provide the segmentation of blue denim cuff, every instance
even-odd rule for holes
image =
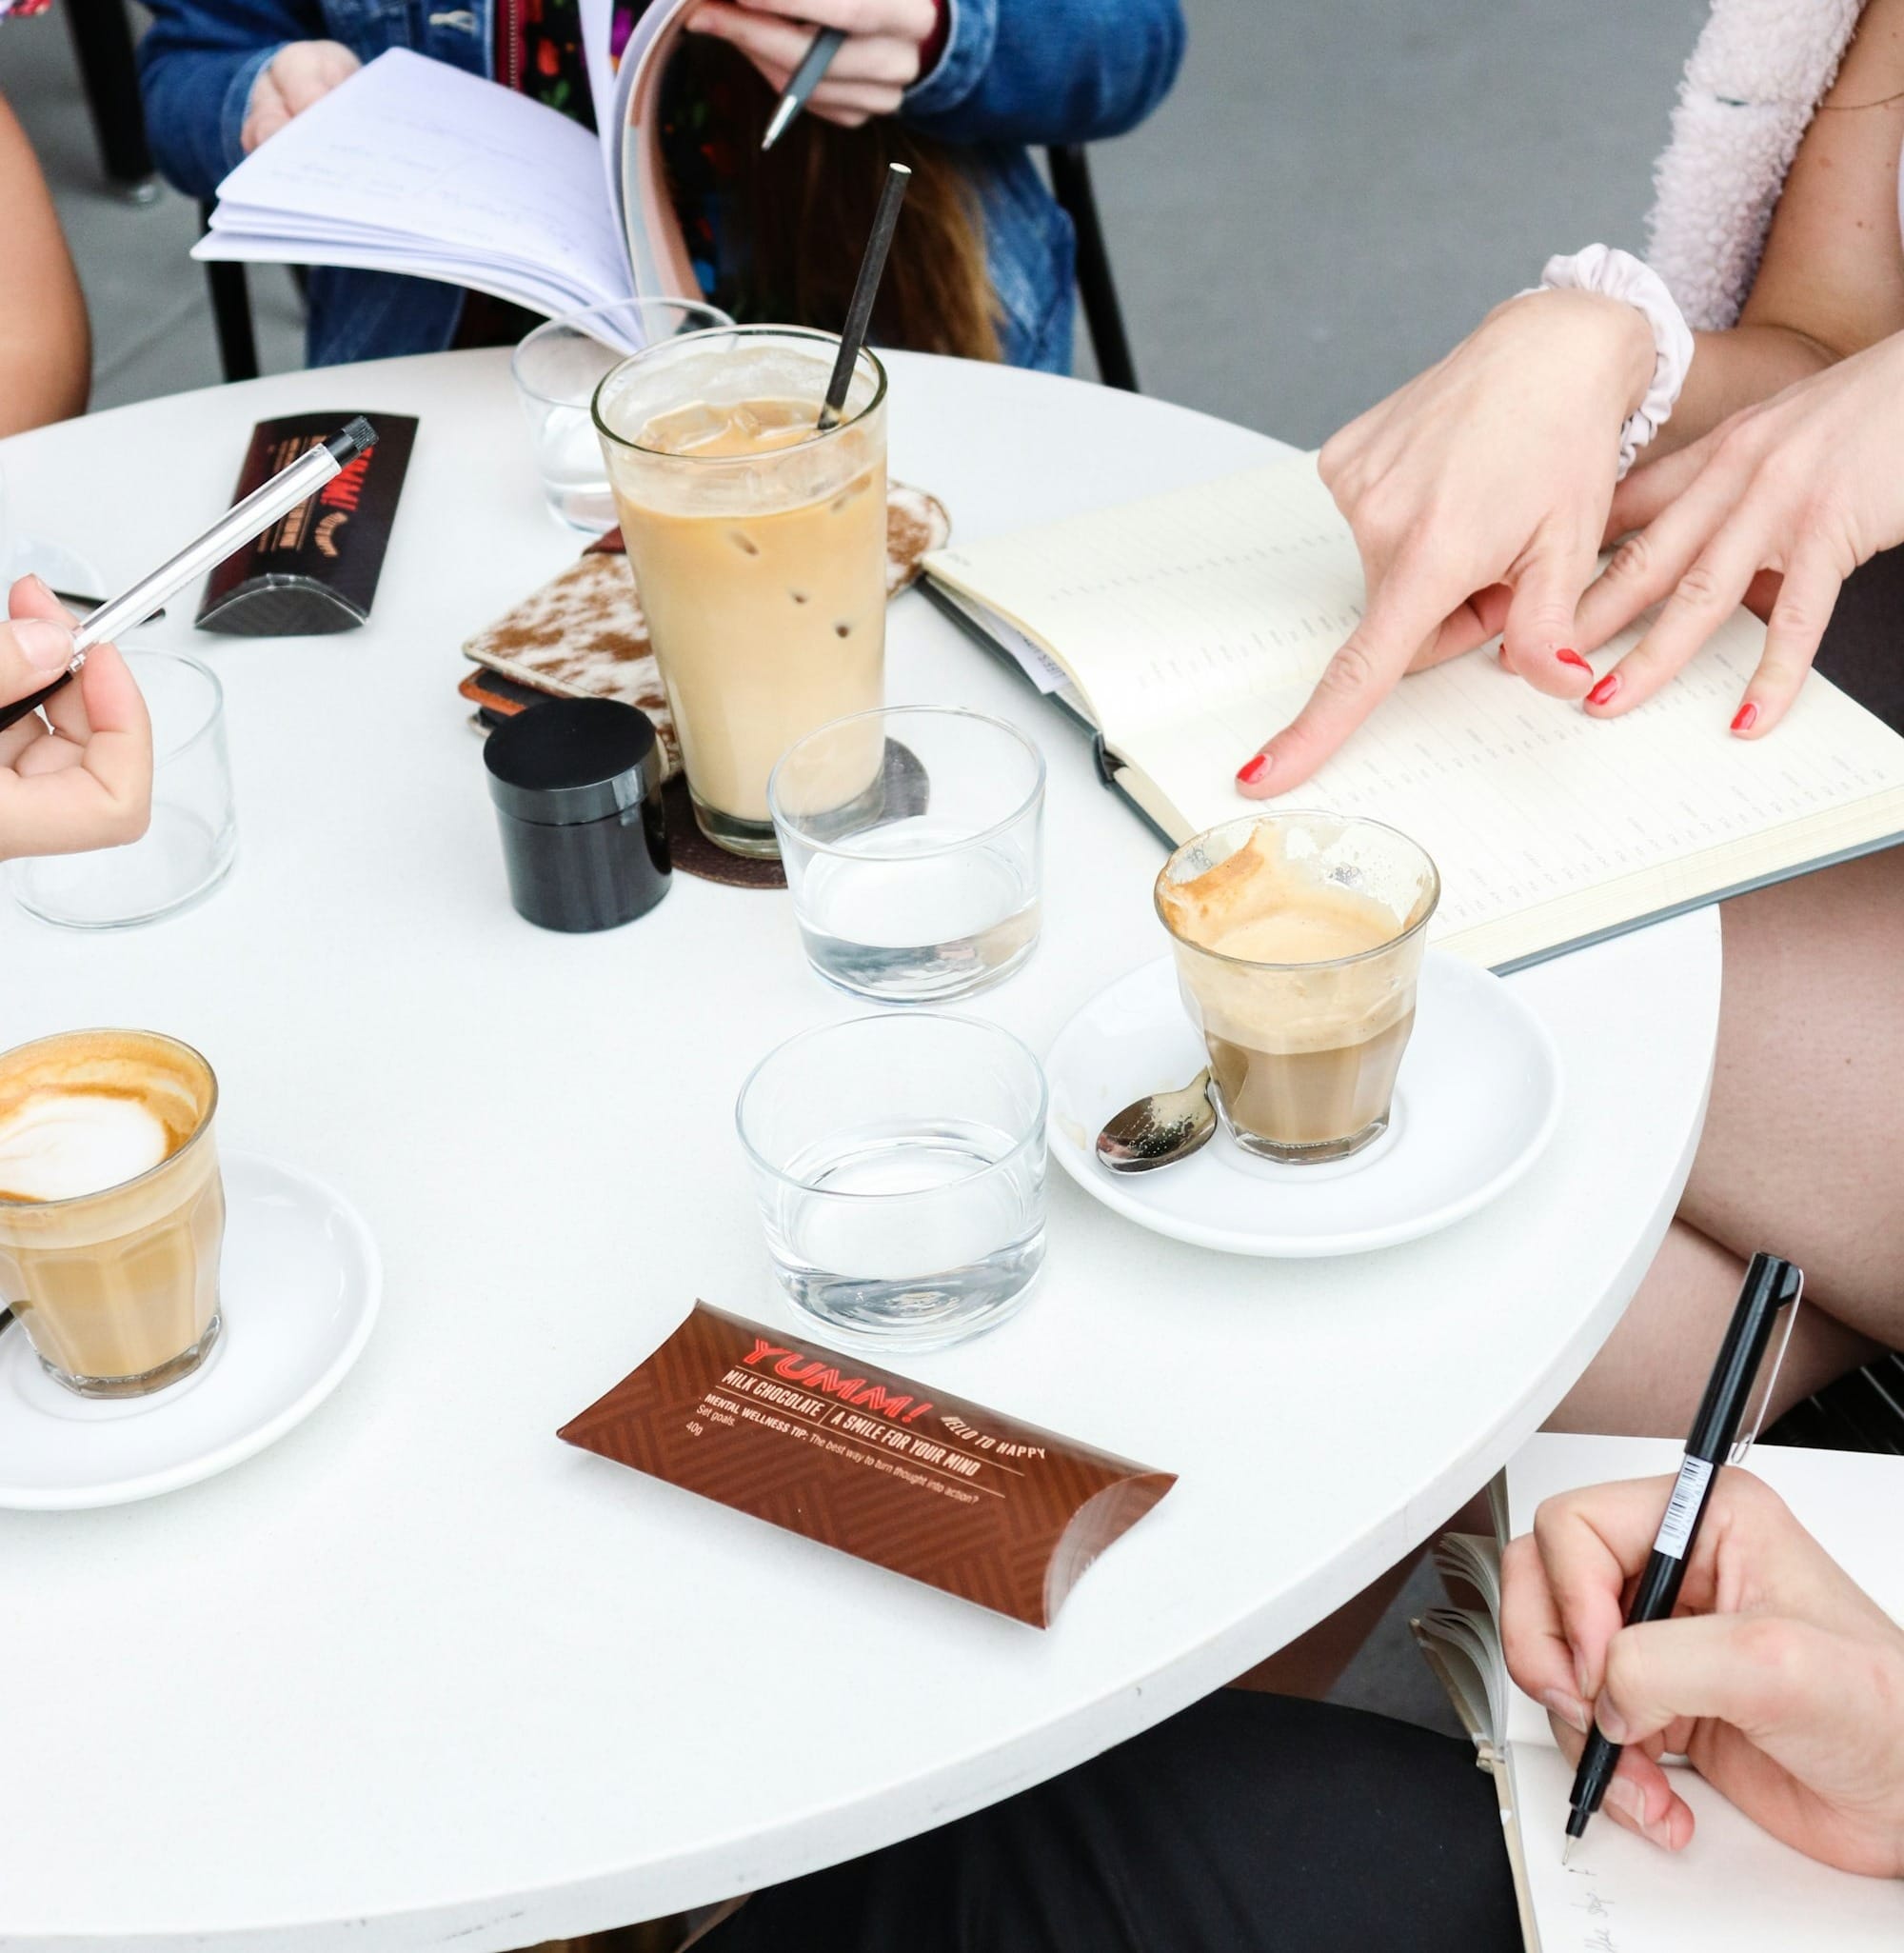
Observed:
[[[258,75],[288,43],[280,42],[248,55],[234,71],[225,92],[219,114],[219,141],[222,169],[227,173],[244,159],[241,136],[248,110],[252,90]]]
[[[926,118],[956,109],[972,92],[991,62],[997,36],[999,0],[948,0],[949,25],[945,45],[934,69],[904,92],[900,114]]]

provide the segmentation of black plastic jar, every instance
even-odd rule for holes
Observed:
[[[670,887],[670,862],[663,810],[661,756],[653,725],[643,712],[624,703],[601,699],[558,699],[530,707],[491,732],[485,748],[491,798],[496,806],[513,906],[524,918],[543,927],[568,932],[595,931],[621,926],[652,909]]]

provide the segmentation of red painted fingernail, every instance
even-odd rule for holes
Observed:
[[[1748,732],[1755,724],[1759,715],[1759,708],[1755,703],[1749,702],[1743,705],[1731,722],[1731,730],[1739,733]]]
[[[1571,648],[1562,648],[1556,651],[1557,660],[1564,665],[1591,673],[1593,668],[1586,659]]]
[[[1618,673],[1610,673],[1594,686],[1586,696],[1587,703],[1597,706],[1604,706],[1612,700],[1618,688]]]
[[[1267,754],[1258,754],[1245,763],[1238,771],[1236,778],[1239,783],[1244,785],[1256,785],[1268,769],[1269,760]]]

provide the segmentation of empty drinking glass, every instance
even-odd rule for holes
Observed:
[[[782,1046],[757,1067],[740,1093],[736,1120],[752,1172],[777,1281],[792,1303],[836,1334],[859,1332],[887,1347],[920,1349],[946,1345],[999,1324],[1019,1307],[1044,1257],[1046,1087],[1038,1060],[1016,1038],[989,1024],[933,1013],[863,1017],[803,1033]]]
[[[149,922],[178,911],[203,898],[222,882],[235,856],[237,839],[221,683],[209,668],[186,654],[157,650],[126,650],[123,654],[147,702],[152,727],[154,767],[150,824],[144,838],[124,846],[85,853],[21,859],[11,864],[12,888],[21,907],[45,921],[73,927],[109,928]]]
[[[970,994],[1003,980],[1030,958],[1040,930],[1044,765],[1037,746],[1006,722],[950,707],[900,707],[858,714],[827,724],[792,746],[774,767],[767,797],[803,944],[815,971],[841,988],[887,1003],[942,1001]]]
[[[590,405],[600,379],[628,354],[684,333],[732,325],[729,315],[711,306],[688,300],[628,299],[550,319],[526,335],[511,357],[511,373],[533,440],[537,466],[551,516],[561,525],[589,534],[603,534],[618,521],[604,457],[591,419]]]

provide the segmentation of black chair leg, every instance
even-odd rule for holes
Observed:
[[[105,171],[115,187],[143,200],[156,194],[153,165],[145,130],[131,30],[124,0],[65,0],[69,31]]]
[[[205,264],[222,369],[226,382],[258,378],[260,371],[245,267],[241,262],[213,260]],[[210,206],[201,205],[201,216],[208,221]]]
[[[1077,271],[1080,292],[1101,378],[1108,386],[1135,392],[1140,389],[1089,172],[1085,149],[1081,146],[1052,146],[1048,150],[1054,195],[1072,220],[1077,239]]]

